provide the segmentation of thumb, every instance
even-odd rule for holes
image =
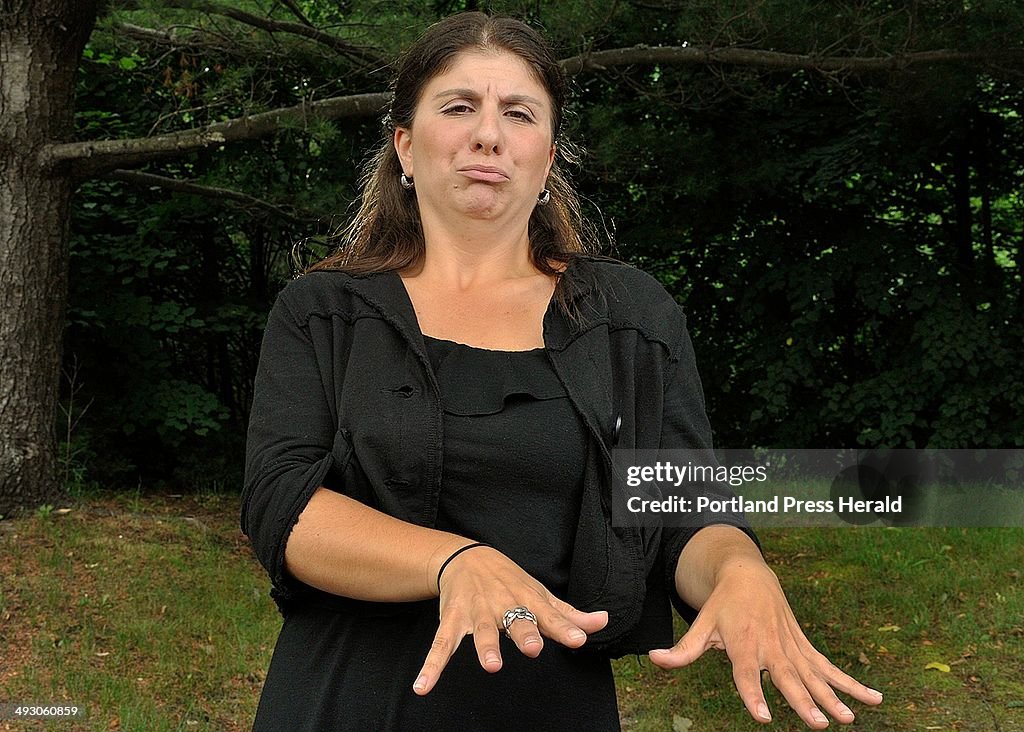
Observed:
[[[702,623],[699,618],[671,649],[654,649],[649,652],[649,657],[654,664],[662,668],[669,669],[684,667],[696,661],[711,645],[709,640],[713,627],[708,623]]]

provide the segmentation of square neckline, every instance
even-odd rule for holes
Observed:
[[[524,353],[534,353],[547,350],[547,341],[544,330],[544,322],[557,300],[559,281],[556,282],[551,294],[548,299],[542,320],[542,339],[545,341],[543,345],[527,349],[512,350],[502,349],[491,349],[463,343],[449,339],[440,338],[424,333],[419,321],[419,317],[404,279],[396,269],[391,271],[398,281],[412,316],[417,330],[424,341],[429,340],[436,342],[453,344],[460,347],[491,353],[513,354]],[[564,275],[565,271],[560,274]]]
[[[540,346],[529,349],[514,350],[485,348],[463,343],[449,339],[440,338],[428,335],[421,332],[424,340],[444,344],[448,344],[476,351],[481,351],[486,353],[509,354],[526,354],[540,352],[546,350],[546,346]]]

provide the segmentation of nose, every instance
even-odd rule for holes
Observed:
[[[495,110],[482,110],[477,117],[478,123],[473,131],[471,147],[474,152],[481,152],[485,154],[498,154],[503,150],[502,135],[500,123],[500,114]]]

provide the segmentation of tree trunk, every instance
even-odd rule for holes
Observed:
[[[78,60],[95,21],[95,2],[91,0],[4,0],[0,17],[0,209],[4,214],[0,219],[0,515],[13,516],[45,503],[55,503],[63,494],[56,472],[56,417],[67,288],[68,211],[73,184],[66,168],[43,169],[38,156],[44,145],[67,140],[72,129],[74,88]]]

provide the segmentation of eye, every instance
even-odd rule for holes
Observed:
[[[442,109],[442,114],[449,115],[457,115],[473,111],[469,105],[462,103],[457,103]]]
[[[532,123],[534,120],[532,115],[528,112],[524,110],[516,109],[512,109],[507,112],[508,115],[516,119],[523,121]]]

